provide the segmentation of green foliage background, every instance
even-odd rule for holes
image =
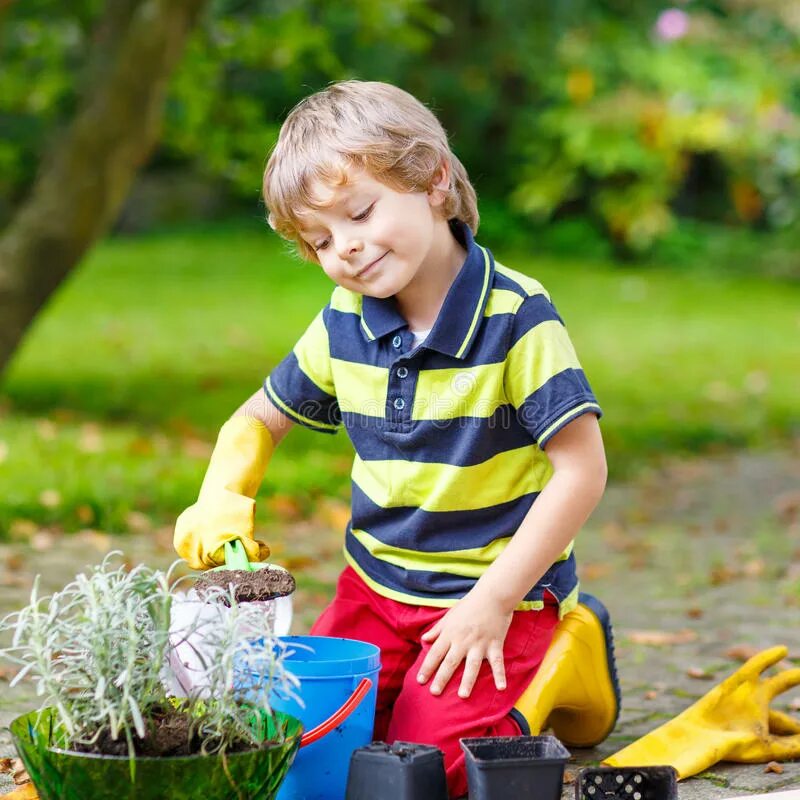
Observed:
[[[162,141],[153,170],[177,165],[221,180],[246,199],[258,197],[259,173],[285,113],[303,96],[333,80],[351,77],[396,82],[430,104],[441,116],[482,197],[495,199],[540,222],[580,215],[595,224],[622,254],[644,252],[671,230],[676,214],[764,228],[788,227],[796,222],[800,165],[800,5],[796,0],[686,0],[673,8],[662,2],[627,3],[620,0],[465,0],[213,0],[171,85]],[[0,31],[0,194],[9,209],[29,185],[41,153],[54,142],[81,89],[91,83],[84,57],[94,37],[102,34],[100,0],[79,0],[66,4],[43,0],[13,4]]]
[[[334,80],[352,77],[393,81],[427,102],[442,119],[480,194],[481,238],[503,262],[534,275],[553,293],[606,413],[603,429],[613,476],[620,478],[672,456],[735,447],[785,446],[798,435],[798,284],[763,277],[799,277],[797,208],[800,179],[800,0],[687,0],[677,3],[592,0],[212,0],[170,85],[161,142],[147,173],[163,193],[174,175],[188,174],[245,202],[234,223],[193,225],[104,241],[70,278],[35,323],[4,378],[0,398],[0,537],[29,538],[43,525],[62,530],[169,530],[177,513],[195,498],[218,425],[259,385],[329,295],[331,285],[319,270],[291,258],[267,230],[258,205],[261,170],[285,114],[300,98]],[[93,84],[86,56],[96,39],[108,35],[101,22],[106,3],[131,0],[20,0],[0,9],[0,225],[23,198],[47,149],[55,147],[81,93]],[[280,447],[260,495],[260,514],[267,519],[302,519],[321,509],[341,528],[352,450],[346,437],[321,437],[299,429]],[[619,259],[648,252],[646,264]]]

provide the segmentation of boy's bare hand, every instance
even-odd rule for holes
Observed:
[[[431,694],[438,695],[442,692],[461,662],[466,662],[458,693],[461,698],[469,698],[483,661],[488,661],[498,690],[504,690],[506,686],[503,646],[513,615],[504,611],[483,594],[470,592],[450,609],[434,626],[421,637],[423,642],[433,642],[417,676],[418,683],[424,684],[436,672],[430,688]]]

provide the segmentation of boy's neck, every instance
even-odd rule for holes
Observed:
[[[448,292],[465,261],[467,254],[465,249],[455,237],[446,219],[437,220],[432,246],[426,258],[411,283],[394,296],[400,312],[407,322],[411,330],[427,330],[433,327]]]

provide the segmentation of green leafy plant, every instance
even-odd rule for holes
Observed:
[[[630,25],[626,19],[598,16],[564,33],[554,48],[552,67],[541,77],[541,101],[519,118],[526,133],[524,163],[513,199],[519,209],[543,221],[571,203],[590,209],[623,252],[645,251],[671,228],[676,213],[784,228],[794,222],[800,166],[796,144],[800,126],[795,99],[799,77],[795,57],[800,27],[780,5],[749,0],[724,0],[714,12],[700,2],[652,15],[650,28]]]
[[[61,731],[75,749],[103,752],[109,742],[125,741],[131,758],[145,739],[154,735],[159,722],[166,716],[184,716],[188,751],[211,754],[262,746],[272,717],[270,699],[274,689],[293,696],[299,683],[284,667],[285,646],[272,635],[267,616],[255,604],[238,604],[230,592],[210,593],[203,605],[205,614],[180,629],[172,625],[174,603],[183,601],[182,593],[172,585],[172,575],[140,565],[131,569],[114,563],[118,554],[112,553],[99,565],[79,575],[53,596],[41,597],[37,578],[28,606],[0,621],[0,634],[13,630],[12,645],[0,651],[0,658],[21,666],[11,685],[27,677],[33,680],[43,708],[53,708]],[[172,667],[176,648],[198,634],[203,637],[203,660],[198,682],[175,695],[174,688],[180,685]]]
[[[203,598],[204,616],[196,622],[178,631],[177,637],[202,636],[203,647],[197,651],[200,668],[192,685],[184,688],[189,697],[184,701],[194,720],[193,728],[202,744],[202,751],[207,753],[227,751],[237,747],[256,747],[265,739],[271,714],[271,696],[275,692],[298,699],[295,692],[300,682],[285,669],[286,643],[271,635],[271,618],[260,603],[238,603],[232,588],[226,591],[216,587],[208,587]],[[173,630],[173,646],[178,643]]]

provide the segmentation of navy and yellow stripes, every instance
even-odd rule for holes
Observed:
[[[465,594],[509,541],[553,473],[545,448],[552,435],[583,413],[601,413],[564,326],[545,289],[536,280],[496,263],[489,251],[475,243],[467,226],[456,224],[452,230],[467,249],[467,258],[448,294],[431,333],[421,346],[413,348],[413,337],[393,300],[361,296],[337,286],[329,303],[265,382],[265,390],[274,404],[297,423],[330,434],[344,426],[354,446],[352,519],[344,542],[347,560],[369,585],[382,595],[413,604],[449,607]],[[527,594],[520,608],[540,608],[545,589],[557,596],[563,615],[578,601],[575,560],[571,545]]]

